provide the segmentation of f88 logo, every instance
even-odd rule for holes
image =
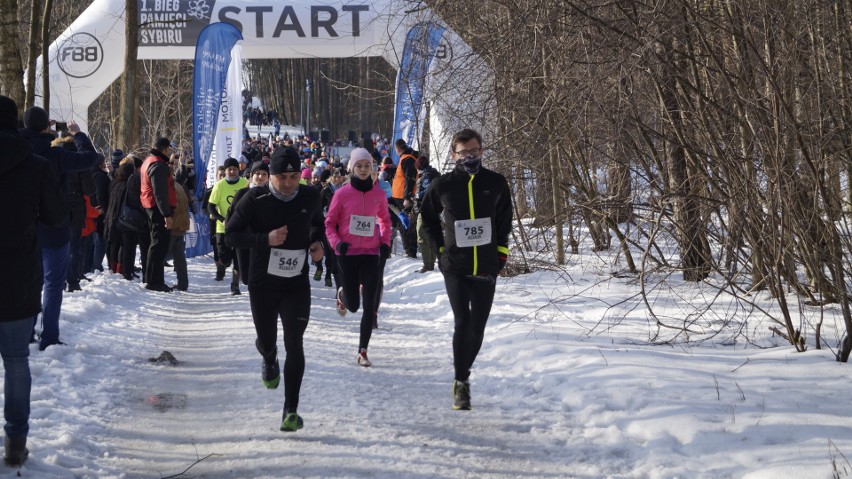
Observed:
[[[61,70],[69,76],[76,78],[82,78],[90,76],[99,69],[103,61],[103,47],[96,37],[88,33],[75,33],[62,42],[58,50],[57,55],[58,64]]]
[[[78,62],[80,61],[95,62],[99,60],[99,51],[97,47],[64,47],[62,53],[62,57],[61,61],[66,61],[70,55],[72,61]]]

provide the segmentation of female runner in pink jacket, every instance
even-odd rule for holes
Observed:
[[[350,182],[337,190],[332,198],[325,221],[327,239],[338,256],[337,263],[341,286],[338,290],[338,312],[341,316],[346,314],[346,310],[357,312],[362,294],[364,304],[361,318],[359,348],[357,363],[365,368],[372,365],[367,356],[367,350],[371,336],[377,308],[378,266],[380,255],[385,258],[390,257],[391,223],[386,196],[381,188],[375,186],[372,176],[374,165],[369,151],[363,148],[357,148],[350,153],[349,168],[351,175]]]

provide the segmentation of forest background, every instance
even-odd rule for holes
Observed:
[[[494,82],[483,86],[496,104],[495,133],[486,140],[488,166],[505,174],[512,184],[517,217],[510,273],[564,268],[581,249],[620,251],[608,274],[633,278],[641,287],[653,342],[696,341],[735,331],[751,313],[767,315],[773,320],[772,334],[783,336],[796,350],[830,347],[844,363],[852,351],[850,294],[852,179],[852,1],[686,0],[583,2],[564,0],[411,0],[406,7],[413,13],[430,9],[467,42],[494,73]],[[310,122],[339,139],[352,131],[391,134],[395,70],[382,59],[255,60],[244,63],[248,87],[287,123],[298,123],[306,79],[314,83]],[[188,146],[191,126],[191,61],[128,61],[125,74],[90,108],[90,133],[99,147],[133,149],[146,145],[158,134],[168,134]],[[0,0],[0,92],[15,99],[22,109],[36,101],[23,86],[36,80],[25,69],[91,2]],[[654,315],[653,292],[666,288],[671,274],[684,281],[707,283],[742,306],[729,316],[714,313],[715,297],[690,301],[693,312],[675,319]],[[770,296],[775,306],[770,314],[755,297]]]

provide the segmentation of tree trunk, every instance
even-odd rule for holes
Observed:
[[[30,19],[30,27],[28,33],[28,51],[26,69],[26,80],[25,109],[34,106],[36,77],[36,62],[40,52],[39,45],[38,45],[41,32],[40,24],[41,14],[38,7],[40,4],[39,0],[32,0]]]
[[[125,38],[126,48],[124,73],[121,80],[119,136],[119,143],[125,151],[135,149],[139,144],[139,102],[138,63],[137,59],[138,49],[138,34],[139,30],[138,19],[138,8],[136,0],[126,0],[125,20],[126,24],[126,34]]]
[[[17,29],[18,23],[18,0],[0,0],[0,93],[11,98],[17,104],[19,111],[23,112],[25,103],[24,76]]]
[[[53,8],[53,0],[45,0],[44,5],[41,22],[41,56],[42,60],[41,69],[42,91],[42,106],[46,111],[50,112],[50,83],[49,68],[50,64],[48,60],[50,41],[50,21]]]

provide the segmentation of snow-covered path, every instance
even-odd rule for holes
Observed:
[[[94,458],[56,457],[56,464],[78,469],[73,475],[141,477],[161,477],[177,474],[202,457],[213,454],[191,468],[186,477],[232,478],[291,477],[567,477],[572,475],[561,445],[548,440],[551,430],[567,427],[563,411],[532,411],[519,415],[519,404],[504,404],[499,395],[484,392],[504,382],[522,388],[522,378],[473,376],[474,410],[467,412],[451,411],[451,318],[440,275],[435,273],[412,280],[416,263],[389,265],[379,329],[372,338],[370,352],[375,366],[367,370],[356,365],[358,317],[350,313],[343,319],[335,313],[332,290],[313,281],[312,317],[305,339],[307,365],[299,408],[307,426],[296,433],[279,432],[284,387],[267,391],[259,381],[260,359],[254,348],[254,334],[246,291],[239,298],[228,295],[226,283],[213,282],[209,263],[192,263],[189,293],[155,294],[113,277],[99,277],[91,288],[113,289],[112,295],[98,294],[102,307],[85,306],[87,302],[68,301],[69,310],[82,306],[87,313],[62,326],[62,337],[74,346],[47,349],[59,362],[69,358],[92,364],[69,370],[74,376],[61,378],[79,392],[79,401],[94,400],[87,423],[80,426]],[[181,362],[177,367],[154,364],[147,360],[167,349]],[[34,467],[45,455],[45,444],[31,441]],[[46,398],[61,409],[63,398]],[[495,381],[499,384],[478,389],[477,385]],[[283,346],[279,337],[279,357],[283,360]],[[72,446],[59,437],[57,446]],[[94,355],[79,355],[89,348]]]
[[[716,298],[719,317],[747,326],[745,336],[698,344],[650,345],[647,340],[652,329],[631,278],[601,280],[591,255],[567,274],[543,271],[500,280],[483,347],[472,375],[473,411],[451,410],[451,314],[440,273],[417,275],[418,262],[394,256],[386,268],[386,292],[369,354],[375,365],[368,370],[355,365],[358,325],[357,315],[336,316],[332,290],[314,281],[312,317],[305,339],[307,365],[299,410],[306,428],[291,434],[278,431],[284,392],[262,387],[247,294],[231,297],[226,283],[213,281],[212,258],[191,259],[189,293],[151,293],[114,275],[98,275],[79,292],[67,295],[60,322],[63,345],[41,352],[31,346],[33,379],[29,460],[20,471],[0,466],[0,478],[139,478],[439,478],[786,479],[852,477],[852,435],[847,402],[852,373],[848,365],[834,362],[831,349],[796,353],[782,341],[764,333],[770,324],[757,317],[744,318],[720,297]],[[713,293],[711,287],[676,284],[654,299],[656,312],[675,319],[692,297]],[[167,350],[180,361],[176,367],[148,362]],[[827,330],[824,344],[836,344],[836,332]],[[756,297],[754,301],[767,306],[772,299]]]

